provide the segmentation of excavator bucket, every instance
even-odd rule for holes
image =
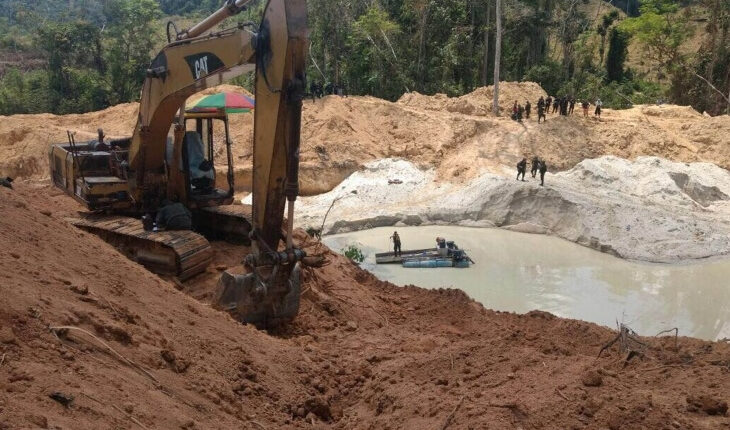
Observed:
[[[229,311],[241,322],[253,324],[262,328],[269,328],[290,322],[298,313],[300,301],[300,279],[301,263],[297,263],[293,266],[281,266],[278,270],[270,268],[257,268],[259,275],[244,269],[248,273],[235,273],[231,271],[225,271],[219,279],[214,299],[214,306],[220,309]],[[270,273],[260,273],[266,270]]]

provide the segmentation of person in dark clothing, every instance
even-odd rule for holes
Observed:
[[[334,84],[330,82],[326,84],[324,88],[325,95],[330,95],[334,94]]]
[[[392,241],[393,241],[394,251],[394,256],[401,256],[401,241],[398,233],[395,231],[391,237]]]
[[[525,119],[528,119],[529,121],[531,110],[531,105],[529,101],[526,101],[525,108]]]
[[[518,122],[522,122],[524,111],[524,109],[522,105],[518,105],[517,116],[517,120]]]
[[[538,125],[540,122],[541,117],[543,120],[543,122],[546,121],[545,108],[542,106],[538,105]]]
[[[544,160],[542,160],[540,161],[539,170],[541,183],[539,184],[542,186],[544,186],[544,178],[545,174],[547,171],[547,166]]]
[[[546,110],[546,112],[544,113],[548,114],[550,113],[550,109],[552,104],[552,100],[551,96],[548,96],[546,100],[546,106],[545,104]]]
[[[543,108],[545,105],[545,100],[543,96],[541,96],[538,101],[537,104],[538,107],[542,106]]]
[[[13,178],[9,177],[4,177],[6,178],[0,178],[0,185],[4,187],[12,189],[13,188],[12,186]]]
[[[311,97],[313,102],[315,102],[315,100],[317,93],[317,84],[315,81],[311,81],[313,82],[310,82],[310,86],[309,88]]]
[[[527,161],[525,157],[517,164],[517,169],[518,173],[517,176],[517,180],[521,179],[520,178],[520,175],[522,175],[522,181],[525,181],[524,177],[526,172]]]
[[[568,112],[568,100],[567,96],[563,96],[560,102],[560,114],[564,116],[567,116]]]
[[[532,178],[535,178],[539,168],[540,161],[538,157],[534,156],[531,162],[531,174]]]
[[[575,108],[576,101],[574,97],[571,97],[569,103],[569,114],[572,115],[574,111],[574,106]]]
[[[512,118],[513,120],[517,120],[518,106],[517,101],[515,101],[512,110]]]
[[[178,202],[173,203],[168,201],[165,201],[162,208],[158,212],[156,218],[156,230],[188,230],[192,229],[192,214],[185,206]]]
[[[586,100],[585,99],[582,103],[583,115],[584,117],[588,117],[589,115],[589,109],[590,103]]]
[[[558,109],[560,105],[560,98],[556,97],[553,102],[553,106],[552,113],[554,113],[558,112]]]

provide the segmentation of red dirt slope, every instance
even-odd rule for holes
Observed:
[[[414,287],[400,288],[378,280],[345,259],[325,250],[330,265],[306,272],[301,316],[286,330],[271,334],[241,325],[205,304],[218,271],[237,262],[243,249],[216,242],[217,260],[207,273],[187,282],[179,292],[173,283],[150,274],[95,237],[79,231],[62,220],[64,211],[75,209],[69,199],[46,188],[30,188],[21,184],[14,190],[0,189],[0,428],[124,429],[283,428],[391,429],[574,428],[727,428],[730,424],[726,411],[730,393],[730,345],[682,338],[675,349],[673,338],[645,338],[650,346],[645,357],[633,358],[626,366],[616,349],[596,359],[600,346],[615,335],[608,329],[539,312],[519,315],[489,311],[456,290],[429,291]],[[55,391],[75,397],[68,408],[48,396]],[[72,326],[87,330],[93,337],[77,330],[51,332],[48,326]]]

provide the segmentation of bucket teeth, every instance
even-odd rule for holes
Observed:
[[[274,276],[266,285],[258,280],[254,273],[240,274],[232,274],[227,271],[223,272],[219,280],[214,301],[214,306],[219,309],[229,311],[241,322],[254,324],[263,327],[273,327],[291,321],[298,313],[300,297],[300,264],[298,263],[293,267],[289,266],[284,270],[278,270]]]

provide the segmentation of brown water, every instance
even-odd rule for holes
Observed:
[[[325,237],[324,242],[333,249],[339,250],[350,244],[358,244],[367,256],[363,266],[379,277],[399,285],[414,284],[426,288],[452,287],[461,289],[488,308],[523,313],[537,308],[562,317],[579,319],[614,327],[617,321],[625,323],[642,335],[653,335],[668,328],[679,327],[679,334],[712,340],[730,336],[730,259],[671,265],[630,262],[553,237],[518,233],[497,229],[485,229],[461,227],[427,226],[427,227],[397,227],[404,249],[434,247],[436,235],[453,240],[475,260],[477,264],[467,269],[444,268],[408,269],[395,265],[374,265],[375,252],[391,251],[388,237],[393,233],[394,228],[380,228]]]

